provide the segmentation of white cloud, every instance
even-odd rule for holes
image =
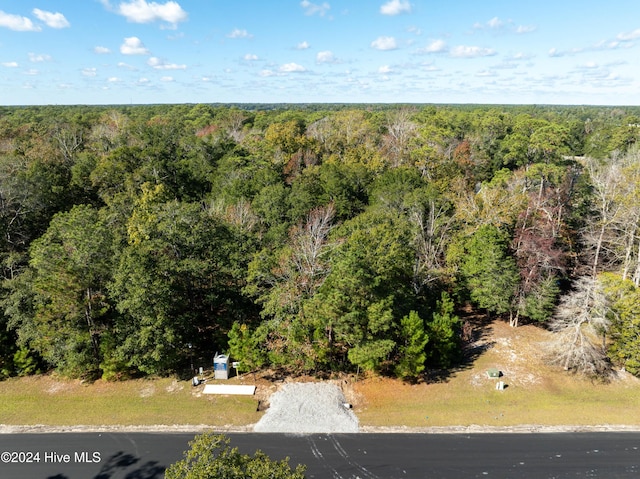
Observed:
[[[227,35],[228,38],[238,39],[236,38],[251,38],[254,36],[247,31],[248,30],[242,29],[237,29],[237,28]]]
[[[299,43],[296,48],[299,50],[305,50],[311,47],[307,41],[302,41],[304,42]]]
[[[467,46],[461,45],[453,48],[450,52],[450,56],[457,58],[474,58],[481,57],[492,56],[496,54],[495,50],[476,46]]]
[[[597,50],[602,50],[615,49],[623,47],[628,47],[631,45],[627,42],[614,41],[616,40],[612,41],[602,41],[594,45],[594,49]]]
[[[121,81],[122,80],[118,77],[109,77],[107,81],[110,83],[117,83]]]
[[[337,63],[338,61],[334,54],[330,51],[320,51],[316,56],[316,61],[318,64],[327,63]]]
[[[137,69],[137,68],[124,62],[118,62],[117,66],[120,68],[123,68],[132,71],[136,71]]]
[[[515,33],[520,34],[524,34],[533,32],[537,30],[537,27],[532,25],[520,25],[515,28]]]
[[[138,37],[128,37],[124,39],[124,43],[120,47],[120,52],[125,55],[146,55],[151,54]]]
[[[566,51],[562,51],[557,49],[554,47],[549,50],[548,55],[551,57],[560,58],[558,57],[571,56],[584,52],[584,48],[574,48],[570,50]]]
[[[295,63],[289,63],[282,65],[279,69],[279,71],[284,73],[297,72],[305,72],[306,70],[303,66]]]
[[[636,31],[618,35],[618,40],[604,40],[592,45],[585,47],[577,47],[567,50],[559,50],[555,48],[551,48],[548,52],[548,56],[557,58],[568,56],[573,56],[585,53],[601,51],[631,48],[634,46],[634,42],[629,41],[634,39],[634,34],[640,39],[640,29],[636,30]]]
[[[97,46],[92,50],[97,54],[110,54],[111,52],[112,51],[108,48],[103,46]]]
[[[412,8],[408,0],[390,0],[380,7],[380,13],[384,15],[388,15],[392,16],[401,14],[402,13],[410,13]]]
[[[398,48],[396,40],[392,37],[382,36],[375,40],[371,43],[371,47],[375,49],[384,51],[397,49]]]
[[[52,59],[50,55],[44,54],[36,54],[32,52],[28,53],[29,60],[34,63],[39,63],[49,61]]]
[[[34,76],[39,74],[40,73],[39,70],[35,69],[30,69],[23,72],[27,75],[29,75]]]
[[[634,30],[630,32],[623,32],[617,35],[616,39],[623,41],[629,41],[634,40],[640,38],[640,28]]]
[[[432,64],[428,63],[421,65],[423,71],[432,72],[440,71],[441,69]]]
[[[487,22],[487,26],[492,29],[498,29],[502,27],[504,25],[502,21],[497,17],[494,17]]]
[[[163,82],[173,82],[174,80],[175,79],[171,76],[164,76],[159,79]]]
[[[531,56],[522,52],[518,52],[511,56],[510,60],[527,60],[532,58]]]
[[[245,54],[243,58],[246,61],[256,61],[260,58],[257,55],[253,54]]]
[[[97,74],[97,69],[93,67],[89,68],[86,68],[82,69],[82,75],[84,76],[91,77],[95,77]]]
[[[19,66],[17,62],[13,61],[15,62],[4,62],[1,64],[3,67],[10,68],[16,68]]]
[[[393,70],[387,65],[383,65],[378,68],[378,73],[385,74],[391,73]]]
[[[184,70],[188,67],[184,64],[179,64],[167,63],[163,60],[156,57],[150,57],[147,64],[153,68],[159,70]]]
[[[11,30],[16,31],[39,31],[42,29],[34,24],[29,18],[17,15],[5,13],[5,12],[0,10],[0,27],[5,27]]]
[[[421,54],[441,53],[446,52],[448,48],[446,42],[440,39],[432,41],[425,47],[418,49],[416,53]]]
[[[70,24],[63,14],[57,12],[55,13],[50,12],[41,10],[37,8],[33,8],[33,13],[38,19],[42,21],[48,26],[52,28],[59,29],[66,28],[70,27]]]
[[[119,14],[127,18],[128,21],[135,23],[150,23],[156,21],[163,21],[174,25],[187,19],[188,15],[176,1],[169,1],[163,4],[152,2],[148,2],[145,0],[132,0],[134,1],[120,3],[117,10]]]
[[[259,75],[262,77],[270,77],[275,75],[275,71],[274,73],[273,71],[268,69],[263,69],[265,70],[260,71]]]
[[[329,3],[325,2],[320,5],[319,4],[315,4],[307,0],[304,0],[299,3],[305,11],[305,15],[311,16],[317,14],[320,16],[324,16],[328,12],[331,7],[330,7]]]

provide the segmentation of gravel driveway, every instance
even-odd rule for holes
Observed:
[[[341,390],[336,384],[326,383],[287,383],[269,398],[270,407],[253,429],[257,432],[308,433],[353,433],[359,431],[358,419],[348,404]]]

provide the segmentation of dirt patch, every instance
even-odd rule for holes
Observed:
[[[181,391],[184,389],[184,384],[177,381],[178,380],[173,380],[172,383],[165,388],[166,392],[171,393],[173,393]]]
[[[489,378],[486,370],[479,370],[470,375],[470,381],[473,387],[486,387],[488,382],[504,381],[513,386],[520,386],[527,387],[542,383],[544,379],[544,372],[546,368],[540,352],[547,337],[548,333],[532,325],[526,325],[514,328],[503,322],[497,321],[490,325],[489,334],[473,344],[474,348],[484,349],[485,362],[489,363],[501,372],[502,378]]]
[[[146,385],[145,387],[141,388],[140,393],[140,397],[145,398],[153,396],[155,393],[155,387],[152,385]]]

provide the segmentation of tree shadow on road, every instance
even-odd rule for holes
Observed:
[[[103,465],[98,475],[93,478],[96,479],[110,479],[114,474],[123,469],[127,469],[140,460],[136,457],[130,454],[125,454],[124,452],[120,451],[109,458]]]
[[[136,466],[140,459],[130,454],[129,455],[121,451],[109,457],[102,467],[100,471],[93,479],[110,479],[113,477],[123,477],[126,479],[163,479],[166,466],[160,464],[156,461],[149,461],[140,465],[136,469],[128,471],[134,466]],[[69,479],[63,476],[48,479]],[[125,476],[121,475],[126,472]]]

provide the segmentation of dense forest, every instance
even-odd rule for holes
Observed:
[[[186,373],[195,360],[209,365],[215,352],[228,352],[244,371],[270,367],[290,374],[366,371],[415,381],[432,368],[445,369],[458,365],[473,334],[466,318],[470,311],[517,325],[530,322],[553,332],[547,353],[549,361],[572,372],[602,376],[616,366],[640,375],[640,108],[602,107],[407,105],[197,105],[0,107],[0,216],[2,273],[0,295],[0,378],[53,370],[68,377],[118,379],[144,375]]]

